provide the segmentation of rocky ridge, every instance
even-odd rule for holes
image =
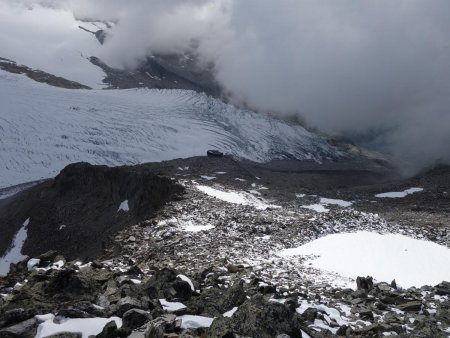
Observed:
[[[92,89],[87,86],[74,81],[68,80],[64,78],[56,76],[40,70],[32,69],[26,66],[17,64],[16,62],[0,57],[0,69],[11,73],[18,74],[24,74],[28,77],[37,82],[45,83],[55,87],[59,87],[69,89]]]

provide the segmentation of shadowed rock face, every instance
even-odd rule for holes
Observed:
[[[98,58],[93,56],[89,58],[90,62],[99,67],[107,74],[103,81],[109,88],[118,89],[138,88],[175,89],[194,90],[192,91],[203,92],[214,97],[218,98],[222,97],[222,89],[214,77],[214,69],[213,65],[200,65],[196,57],[190,54],[182,54],[178,55],[156,55],[149,57],[134,69],[122,69],[112,68]]]
[[[148,170],[125,167],[110,168],[106,166],[95,166],[85,163],[77,163],[68,166],[53,180],[45,182],[19,195],[8,205],[0,216],[0,223],[5,235],[0,247],[0,252],[3,253],[9,244],[13,235],[25,220],[29,218],[28,237],[22,250],[22,254],[37,255],[48,250],[57,250],[69,258],[92,256],[100,253],[103,245],[108,241],[108,237],[127,225],[134,224],[148,218],[165,203],[183,192],[183,188],[168,178],[156,175]],[[129,211],[119,210],[120,205],[127,200]]]

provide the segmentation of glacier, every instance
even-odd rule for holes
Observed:
[[[205,155],[208,149],[215,148],[236,157],[261,162],[288,157],[316,161],[341,157],[340,151],[328,143],[325,138],[308,131],[300,125],[290,123],[273,117],[234,107],[204,94],[183,90],[132,89],[122,90],[74,90],[59,88],[36,82],[24,76],[0,71],[0,188],[7,187],[31,181],[52,177],[69,163],[84,161],[94,164],[117,165],[142,163]]]

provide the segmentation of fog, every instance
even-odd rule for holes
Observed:
[[[237,103],[243,103],[258,110],[287,116],[298,115],[310,126],[332,135],[355,136],[364,143],[376,144],[379,150],[389,154],[410,171],[438,162],[450,162],[450,19],[450,2],[446,0],[371,0],[365,1],[343,0],[328,1],[316,0],[140,0],[129,1],[108,0],[62,0],[58,1],[26,1],[26,5],[68,12],[78,19],[101,20],[113,22],[107,41],[96,53],[109,64],[118,67],[133,67],[152,53],[178,53],[191,49],[204,62],[214,61],[217,79]],[[20,4],[25,1],[0,0],[0,2]]]

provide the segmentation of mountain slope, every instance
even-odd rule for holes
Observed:
[[[336,147],[332,146],[323,138],[299,126],[261,114],[239,109],[202,94],[191,91],[134,89],[126,90],[70,90],[37,83],[20,75],[15,75],[0,71],[0,78],[0,178],[0,188],[42,178],[53,176],[67,164],[79,161],[110,165],[133,164],[149,161],[158,161],[206,154],[206,149],[217,148],[235,156],[260,162],[286,158],[321,161],[340,158],[344,154]]]

